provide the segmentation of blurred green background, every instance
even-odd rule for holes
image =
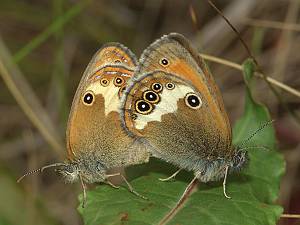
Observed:
[[[114,41],[123,43],[139,56],[148,45],[161,35],[173,32],[181,33],[190,39],[200,52],[220,57],[240,64],[249,56],[235,34],[218,14],[203,0],[194,1],[174,0],[99,0],[95,1],[63,0],[0,0],[0,71],[2,78],[0,87],[0,225],[31,224],[55,224],[74,225],[83,223],[77,213],[77,195],[80,191],[79,184],[67,185],[50,170],[41,175],[28,177],[19,185],[15,180],[26,171],[63,159],[66,123],[72,99],[82,74],[92,56],[104,43]],[[240,30],[242,36],[256,57],[266,74],[298,90],[300,86],[300,35],[299,12],[300,0],[215,0],[216,5],[221,8],[232,24]],[[299,175],[300,153],[300,129],[298,116],[300,105],[299,98],[278,89],[279,93],[289,110],[282,106],[263,80],[257,80],[257,92],[262,94],[256,97],[268,106],[274,119],[280,147],[284,154],[287,162],[287,172],[282,182],[279,202],[284,206],[286,213],[300,213],[300,182]],[[240,116],[243,110],[243,79],[240,72],[227,66],[208,62],[223,94],[226,107],[232,123]],[[279,224],[300,224],[300,221],[282,219]]]

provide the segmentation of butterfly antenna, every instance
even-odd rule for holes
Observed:
[[[35,170],[31,171],[30,171],[26,173],[17,180],[17,184],[18,183],[26,177],[30,175],[34,174],[38,172],[42,172],[46,169],[48,168],[62,166],[67,164],[63,163],[55,163],[53,164],[47,165]]]
[[[245,140],[243,141],[239,147],[242,147],[247,143],[258,133],[266,127],[273,123],[275,120],[271,120],[269,121],[268,121],[265,123],[254,132]]]

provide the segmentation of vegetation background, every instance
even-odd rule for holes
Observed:
[[[184,34],[198,47],[200,52],[220,57],[240,64],[249,56],[235,34],[218,14],[203,0],[192,1],[174,0],[93,0],[86,1],[72,0],[23,0],[0,0],[0,73],[3,79],[0,84],[0,224],[59,224],[70,225],[83,224],[76,209],[78,205],[77,195],[81,192],[79,184],[66,185],[53,173],[49,171],[41,176],[28,177],[22,184],[16,184],[16,179],[25,171],[34,169],[51,162],[63,159],[66,123],[72,99],[82,74],[92,56],[104,43],[114,41],[121,42],[138,55],[154,40],[164,34],[175,32]],[[216,0],[215,4],[222,9],[233,25],[239,29],[244,39],[267,75],[299,91],[300,84],[300,47],[299,0]],[[257,99],[267,105],[274,119],[279,148],[282,152],[286,161],[286,173],[282,181],[278,203],[283,206],[286,213],[300,213],[300,181],[299,177],[300,167],[300,126],[298,117],[300,105],[299,96],[277,89],[289,110],[282,106],[263,80],[257,80]],[[232,124],[239,118],[243,111],[244,82],[240,71],[220,64],[209,62],[210,67],[221,90]],[[278,224],[300,224],[300,220],[281,219]]]

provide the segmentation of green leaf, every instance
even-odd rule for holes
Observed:
[[[270,120],[270,116],[266,107],[256,102],[253,98],[250,85],[255,67],[251,60],[247,60],[244,65],[244,70],[246,82],[245,111],[242,117],[237,121],[233,131],[235,144],[244,143],[242,147],[248,147],[250,159],[247,168],[243,169],[241,173],[231,175],[227,181],[227,192],[233,198],[229,199],[224,198],[221,182],[217,182],[199,185],[198,190],[193,193],[167,224],[176,224],[187,225],[191,224],[246,225],[275,225],[282,212],[282,207],[274,203],[278,195],[279,182],[284,170],[284,162],[282,157],[276,149],[276,142],[273,128],[271,124],[260,131],[248,142],[243,142],[264,123]],[[93,190],[88,192],[87,199],[87,206],[83,209],[80,205],[78,209],[81,214],[86,225],[113,224],[147,225],[154,224],[159,224],[164,217],[176,204],[192,177],[191,173],[183,172],[172,182],[162,182],[157,179],[161,177],[165,177],[175,172],[176,168],[158,160],[151,160],[150,164],[132,167],[128,172],[136,177],[131,182],[132,186],[141,194],[149,198],[149,200],[144,200],[130,193],[125,187],[117,190],[105,185],[98,186]],[[263,150],[259,148],[249,148],[253,146],[265,146],[271,150]]]

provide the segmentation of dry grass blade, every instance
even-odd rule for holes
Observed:
[[[275,29],[289,30],[293,31],[300,32],[300,25],[295,23],[287,23],[279,21],[274,21],[257,19],[247,18],[244,21],[245,24],[248,25],[258,27],[270,28]]]
[[[64,149],[59,137],[57,134],[58,132],[48,116],[46,111],[44,110],[35,94],[26,80],[15,64],[12,61],[12,59],[6,47],[1,38],[0,39],[0,74],[9,90],[14,97],[21,108],[29,119],[33,124],[40,132],[45,139],[57,154],[57,155],[62,156],[63,149]]]
[[[282,214],[281,217],[282,218],[296,219],[300,219],[300,214]]]
[[[200,56],[204,58],[206,60],[214,62],[228,66],[232,68],[234,68],[241,71],[243,70],[242,66],[236,63],[223,59],[213,56],[205,54],[200,54]],[[300,92],[297,90],[287,85],[272,78],[268,76],[267,75],[266,79],[270,84],[282,89],[283,90],[295,96],[300,98]],[[256,72],[255,75],[256,76],[262,79],[264,79],[264,75],[258,72]]]
[[[198,21],[197,16],[195,10],[196,9],[194,9],[192,4],[190,4],[189,7],[189,13],[194,26],[196,29],[197,30],[198,25]]]
[[[291,30],[286,30],[288,31],[282,31],[280,36],[279,43],[276,50],[276,54],[274,58],[274,67],[273,71],[277,72],[279,76],[275,77],[280,81],[284,81],[284,73],[286,72],[286,68],[288,64],[289,58],[289,54],[292,49],[291,50],[293,40],[295,39],[295,35],[294,34]],[[290,1],[285,20],[285,23],[289,23],[294,22],[297,20],[299,8],[299,1]]]

